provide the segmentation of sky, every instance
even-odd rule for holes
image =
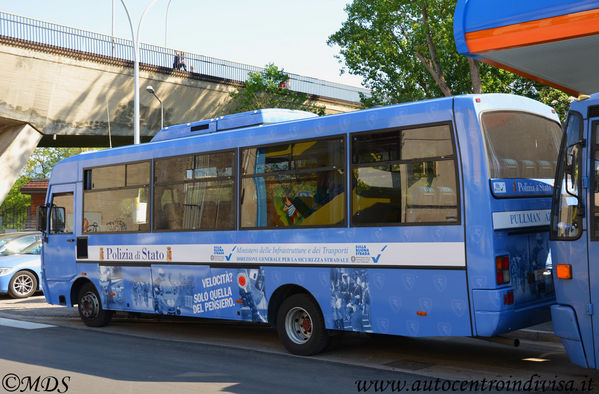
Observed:
[[[340,75],[342,65],[335,57],[339,52],[339,47],[329,47],[326,43],[329,36],[337,31],[347,16],[344,9],[349,0],[259,0],[255,1],[243,0],[157,0],[144,18],[140,33],[140,42],[163,46],[167,47],[201,55],[263,67],[270,62],[287,72],[360,87],[363,78],[345,73]],[[112,31],[113,0],[0,0],[0,10],[22,16],[109,35]],[[121,0],[115,0],[115,36],[131,39],[131,28]],[[150,0],[124,0],[131,15],[135,32],[137,32],[139,21]]]

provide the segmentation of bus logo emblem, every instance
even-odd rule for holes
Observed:
[[[494,183],[493,184],[493,189],[494,193],[506,193],[506,187],[505,182],[496,182]]]

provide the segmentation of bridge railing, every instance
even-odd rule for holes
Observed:
[[[20,16],[0,11],[0,36],[33,42],[37,44],[63,48],[121,60],[134,61],[133,42],[129,40]],[[247,80],[249,72],[260,72],[264,68],[214,58],[192,53],[185,53],[186,70],[209,76],[243,82]],[[370,96],[369,90],[331,82],[295,74],[288,74],[290,78],[286,87],[291,90],[309,94],[354,102],[360,102],[360,93]],[[173,68],[175,54],[175,50],[150,44],[140,43],[140,60],[138,62],[160,67]]]

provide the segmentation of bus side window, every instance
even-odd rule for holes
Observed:
[[[149,231],[150,216],[149,211],[150,161],[84,169],[84,182],[82,228],[82,233],[99,232],[115,233],[120,232],[142,232]]]
[[[437,125],[384,132],[354,134],[352,140],[352,225],[369,225],[423,223],[458,223],[458,218],[456,165],[450,125]]]
[[[242,228],[263,228],[303,226],[337,226],[345,224],[345,140],[341,137],[320,140],[300,141],[242,150],[242,172],[240,193],[243,197],[240,207]]]
[[[154,230],[162,231],[189,230],[230,230],[235,228],[236,221],[234,196],[235,192],[234,170],[236,161],[235,151],[222,151],[158,159],[155,166],[154,215]]]

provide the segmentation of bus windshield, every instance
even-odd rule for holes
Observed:
[[[494,178],[553,179],[555,172],[561,133],[560,125],[552,120],[532,114],[516,111],[495,111],[482,114],[482,125],[486,146],[490,177]]]

